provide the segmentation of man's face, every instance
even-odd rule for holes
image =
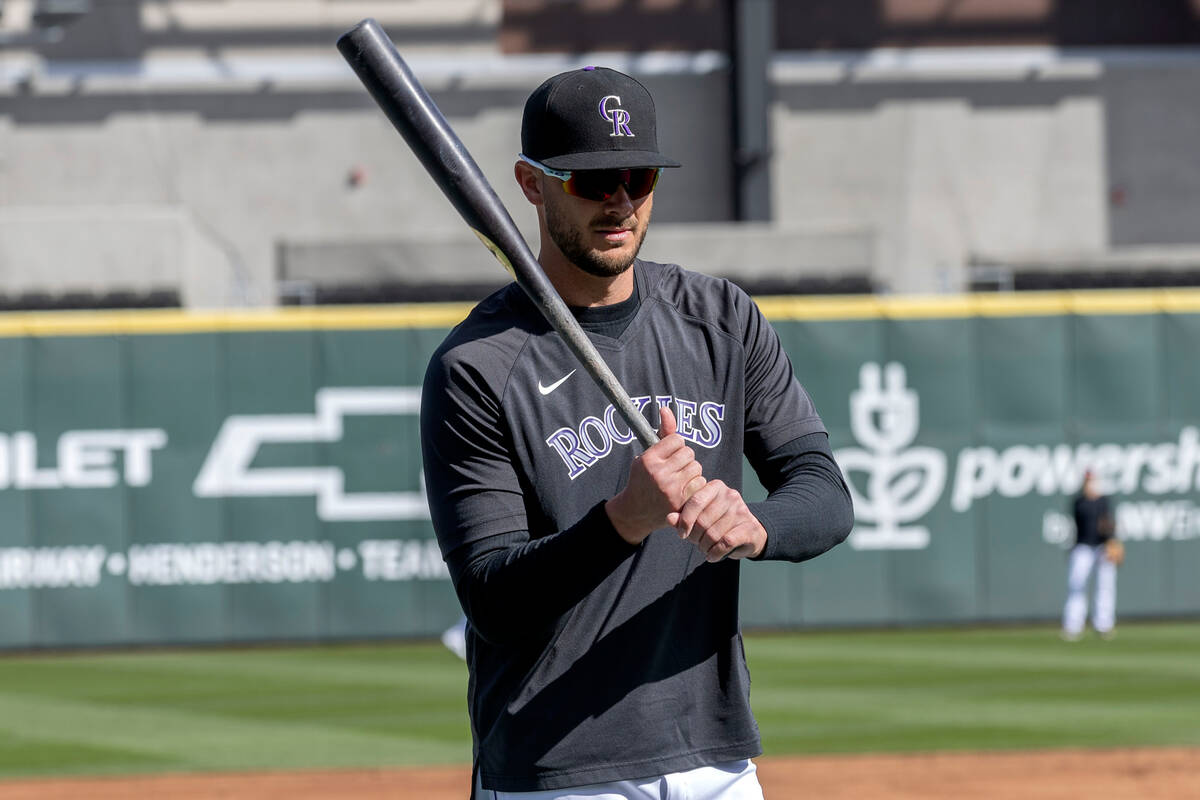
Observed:
[[[553,242],[570,261],[584,271],[599,277],[611,277],[621,274],[631,266],[639,251],[646,234],[651,214],[653,193],[632,201],[625,188],[620,188],[609,200],[597,201],[573,196],[564,192],[559,179],[543,175],[543,195],[547,229]]]

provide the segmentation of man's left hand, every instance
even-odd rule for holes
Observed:
[[[749,509],[740,493],[718,479],[707,483],[687,500],[681,510],[668,515],[668,522],[679,531],[680,537],[691,541],[705,556],[708,562],[716,562],[727,556],[735,558],[755,557],[761,553],[766,544],[767,534],[762,525]]]

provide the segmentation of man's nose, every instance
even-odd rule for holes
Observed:
[[[624,183],[620,183],[614,193],[605,201],[605,206],[609,208],[619,208],[632,210],[634,205],[632,199],[629,194],[627,187]]]

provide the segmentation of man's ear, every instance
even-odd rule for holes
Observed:
[[[532,205],[539,206],[543,204],[543,185],[540,172],[530,165],[522,161],[517,161],[514,167],[514,174],[519,185],[527,199]]]

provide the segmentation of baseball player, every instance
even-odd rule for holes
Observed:
[[[613,70],[590,67],[553,76],[532,93],[525,106],[515,177],[539,218],[539,263],[661,439],[646,451],[515,283],[483,300],[435,352],[425,379],[421,421],[424,464],[434,527],[467,617],[468,699],[475,758],[474,794],[481,798],[762,798],[752,758],[761,752],[738,621],[739,558],[803,561],[840,543],[852,528],[852,506],[820,418],[771,328],[748,295],[726,281],[636,258],[650,219],[656,183],[664,169],[680,165],[658,151],[654,103],[639,81]],[[744,453],[770,494],[765,501],[747,504],[740,492]]]
[[[1078,641],[1083,635],[1088,610],[1087,583],[1093,572],[1095,573],[1095,603],[1091,614],[1095,631],[1104,639],[1114,636],[1117,566],[1108,551],[1108,544],[1115,540],[1115,529],[1108,498],[1101,491],[1097,477],[1090,469],[1084,473],[1080,492],[1073,502],[1073,513],[1076,529],[1076,541],[1070,552],[1068,572],[1068,596],[1063,610],[1062,637],[1068,641]]]

